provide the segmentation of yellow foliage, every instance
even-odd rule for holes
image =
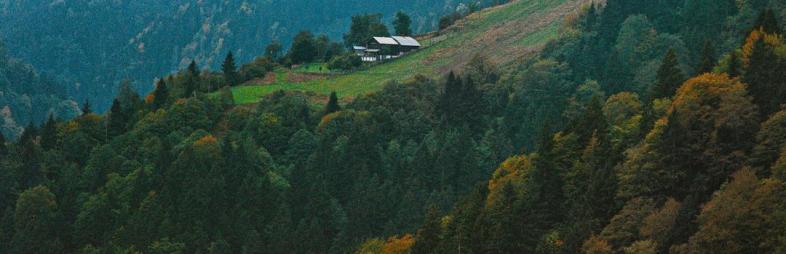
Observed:
[[[496,199],[499,195],[503,186],[509,182],[515,185],[522,184],[531,170],[532,168],[531,160],[526,155],[520,155],[518,156],[514,156],[504,161],[494,173],[488,183],[489,193],[487,201],[487,205],[493,204]]]
[[[214,136],[210,135],[208,135],[201,138],[194,143],[195,146],[204,146],[213,145],[217,144],[217,140]]]
[[[400,237],[394,236],[389,238],[385,244],[382,250],[382,254],[406,254],[410,253],[411,249],[415,242],[415,240],[411,234],[407,234]]]
[[[750,62],[750,57],[753,52],[753,48],[756,42],[763,39],[766,44],[772,46],[773,48],[777,48],[783,45],[783,39],[781,35],[773,34],[766,34],[760,27],[760,29],[752,31],[746,39],[746,41],[742,48],[743,56],[742,58],[744,66],[748,66]]]
[[[584,242],[582,246],[582,253],[587,254],[609,254],[613,253],[611,245],[605,240],[593,234],[589,239]]]

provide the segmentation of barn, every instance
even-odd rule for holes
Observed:
[[[373,62],[397,58],[409,52],[419,49],[421,45],[416,39],[406,36],[394,36],[390,37],[372,37],[367,43],[365,47],[359,46],[355,46],[354,48],[363,61],[368,62]]]

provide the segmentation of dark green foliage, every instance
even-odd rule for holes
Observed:
[[[239,75],[240,75],[243,82],[244,82],[259,78],[265,78],[267,74],[275,69],[275,65],[270,57],[257,57],[253,62],[243,65],[240,69]]]
[[[128,112],[122,108],[122,106],[119,100],[115,99],[110,109],[108,117],[107,130],[110,136],[114,136],[119,135],[126,132],[126,126],[129,120]]]
[[[158,110],[164,108],[168,104],[169,100],[169,89],[167,83],[161,78],[156,84],[156,88],[153,92],[152,102],[150,102],[152,110]]]
[[[47,121],[42,127],[40,131],[41,138],[40,140],[40,144],[43,149],[52,149],[56,147],[58,143],[57,130],[57,122],[51,114]]]
[[[382,14],[367,14],[361,15],[352,16],[352,20],[350,30],[344,36],[344,42],[347,47],[351,47],[357,45],[365,45],[373,36],[390,36],[386,26],[382,22]]]
[[[713,45],[711,41],[706,41],[703,48],[701,56],[701,60],[700,64],[697,69],[697,74],[700,74],[712,72],[716,64],[717,60],[715,56],[715,50]]]
[[[783,34],[780,27],[774,11],[775,10],[767,8],[761,11],[752,29],[753,30],[761,29],[765,32],[771,34]]]
[[[657,73],[657,80],[650,94],[650,98],[654,99],[665,98],[673,96],[685,80],[685,76],[680,68],[676,53],[673,49],[670,49],[663,59]]]
[[[188,66],[186,75],[187,75],[184,87],[183,97],[189,97],[195,94],[198,88],[199,80],[199,73],[197,65],[195,61],[192,61]],[[113,101],[113,108],[116,101]]]
[[[280,42],[276,41],[273,41],[266,46],[264,55],[269,58],[275,61],[279,60],[283,47]]]
[[[347,71],[356,69],[362,65],[362,59],[354,53],[348,53],[341,55],[337,56],[328,62],[328,68],[331,70],[347,70]]]
[[[436,206],[431,206],[427,214],[422,228],[417,231],[415,246],[412,246],[412,254],[421,254],[434,253],[437,249],[442,232],[441,225],[441,218],[439,215],[439,211]]]
[[[234,57],[231,50],[227,55],[221,67],[224,79],[225,84],[229,86],[234,86],[239,83],[239,79],[235,62]]]
[[[335,92],[331,92],[328,102],[325,107],[325,111],[324,113],[325,115],[333,113],[338,111],[342,109],[341,108],[338,103],[338,99],[336,94]]]
[[[786,78],[783,74],[783,66],[785,61],[779,59],[775,52],[774,48],[766,44],[762,38],[753,43],[752,53],[749,58],[749,65],[742,78],[744,82],[749,85],[748,89],[755,102],[758,106],[762,116],[766,117],[780,109],[780,105],[786,101],[783,95],[786,94]]]
[[[301,31],[294,39],[292,45],[288,54],[292,64],[296,64],[307,63],[312,61],[317,58],[317,46],[314,44],[316,43],[314,37],[312,33],[308,31]]]
[[[81,109],[82,115],[92,114],[92,110],[90,102],[87,98],[82,105]]]
[[[395,34],[401,36],[407,36],[412,35],[411,24],[412,22],[410,17],[405,13],[401,11],[400,11],[396,13],[395,20],[393,21],[394,31],[395,29]]]
[[[736,77],[740,76],[742,67],[739,58],[738,54],[736,52],[732,52],[731,51],[728,65],[727,74],[731,77]]]

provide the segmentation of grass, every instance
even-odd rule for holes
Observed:
[[[289,82],[287,78],[290,73],[282,69],[276,70],[276,80],[273,84],[261,85],[255,84],[237,87],[232,90],[236,103],[241,104],[255,103],[265,95],[281,90],[297,90],[327,95],[334,90],[342,99],[349,99],[381,89],[387,82],[408,80],[418,74],[433,77],[441,75],[444,69],[449,69],[467,59],[467,54],[484,53],[488,55],[498,55],[499,49],[489,49],[472,42],[480,38],[497,36],[515,38],[509,43],[494,46],[499,48],[521,47],[535,47],[557,37],[557,32],[560,22],[556,20],[529,33],[518,33],[516,21],[525,19],[535,14],[548,12],[568,0],[542,0],[532,1],[522,0],[504,6],[485,10],[468,17],[461,27],[447,32],[445,40],[432,44],[428,42],[422,43],[427,46],[407,56],[344,75],[327,76],[302,82]],[[304,64],[293,69],[292,73],[321,74],[332,74],[323,63]],[[487,34],[502,26],[507,34]]]

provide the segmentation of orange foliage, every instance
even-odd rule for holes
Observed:
[[[383,248],[383,254],[405,254],[410,253],[410,249],[415,244],[415,240],[411,234],[407,234],[400,237],[394,236],[389,238]]]
[[[203,146],[217,144],[217,140],[214,136],[210,135],[208,135],[201,138],[194,143],[195,146]]]
[[[744,65],[747,66],[749,63],[751,54],[752,54],[755,43],[762,39],[763,39],[766,44],[776,48],[784,44],[783,39],[781,35],[773,34],[766,34],[760,27],[760,29],[752,31],[747,38],[745,43],[742,48],[743,56],[742,60]]]
[[[582,253],[587,254],[609,254],[613,253],[612,248],[607,241],[597,236],[593,235],[588,239],[584,242],[582,246]]]
[[[154,101],[155,97],[156,96],[152,93],[148,94],[145,98],[145,102],[148,104],[152,103]]]

